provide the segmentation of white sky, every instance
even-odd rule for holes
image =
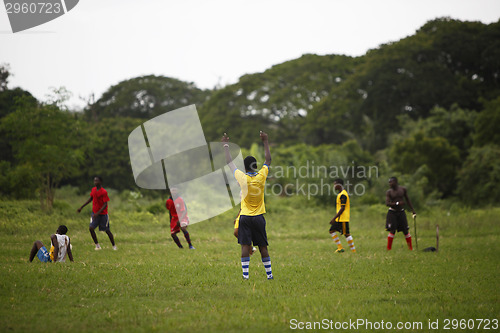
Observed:
[[[29,91],[39,99],[45,100],[50,87],[65,87],[74,94],[69,106],[83,106],[84,102],[78,98],[95,93],[96,100],[111,86],[123,80],[148,74],[163,75],[194,83],[201,88],[212,88],[217,84],[235,83],[243,74],[261,72],[276,64],[299,57],[304,53],[361,55],[371,48],[409,36],[429,20],[439,17],[448,16],[456,19],[489,23],[498,21],[500,17],[500,0],[251,0],[80,0],[77,6],[65,15],[43,25],[16,34],[12,34],[5,7],[0,6],[0,63],[8,63],[14,76],[10,78],[9,88],[18,86]]]

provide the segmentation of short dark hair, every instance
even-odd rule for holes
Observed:
[[[398,180],[397,177],[393,177],[395,176],[389,178],[389,182],[390,181],[392,180],[396,182],[397,184]]]
[[[337,184],[344,185],[343,179],[339,178],[338,178],[334,180],[334,184]]]
[[[60,225],[57,230],[59,234],[64,235],[67,233],[68,229],[65,225]]]
[[[246,171],[256,171],[257,167],[257,162],[254,156],[247,156],[244,160],[244,166]]]
[[[101,176],[97,175],[95,176],[94,177],[94,178],[98,178],[101,182],[103,182],[103,178]]]

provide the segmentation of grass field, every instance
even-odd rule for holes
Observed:
[[[403,331],[452,331],[454,321],[445,329],[446,320],[490,319],[489,331],[497,331],[500,317],[499,288],[499,208],[479,210],[434,208],[418,215],[418,248],[435,246],[435,224],[440,224],[440,253],[408,252],[403,234],[397,233],[391,253],[386,251],[385,208],[381,206],[353,207],[351,230],[358,253],[337,254],[327,231],[333,210],[315,206],[297,198],[270,198],[266,215],[274,280],[268,281],[258,253],[251,258],[249,282],[241,280],[240,249],[232,233],[235,211],[188,227],[196,250],[178,250],[170,237],[167,215],[136,211],[138,206],[111,194],[110,212],[111,224],[119,250],[113,251],[105,233],[97,233],[104,250],[95,252],[88,230],[88,208],[79,216],[75,211],[86,199],[69,191],[61,192],[53,213],[41,212],[36,201],[2,201],[0,221],[0,331],[82,331],[105,332],[117,331],[200,332],[287,332],[311,322],[319,322],[336,331],[372,331],[392,324],[393,328],[377,331],[395,331],[398,322],[409,323]],[[63,264],[28,263],[29,249],[37,238],[48,244],[50,236],[62,222],[68,226],[76,262]],[[335,329],[335,325],[358,321],[361,325]],[[475,328],[460,331],[481,331],[478,320],[467,324]],[[438,329],[429,329],[429,320],[434,323],[438,320]]]

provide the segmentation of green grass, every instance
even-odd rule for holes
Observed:
[[[239,247],[232,233],[232,220],[237,210],[189,227],[196,250],[178,250],[170,237],[167,214],[154,215],[144,210],[139,212],[123,198],[110,203],[111,224],[119,250],[113,251],[105,234],[97,233],[104,250],[95,252],[88,231],[88,209],[79,216],[75,211],[86,199],[68,192],[59,199],[52,213],[41,212],[36,201],[2,201],[0,221],[1,264],[0,269],[0,331],[45,331],[54,330],[108,332],[112,331],[207,332],[281,332],[290,331],[290,320],[312,322],[327,319],[336,322],[363,319],[373,322],[423,322],[423,331],[428,331],[428,320],[439,320],[442,332],[445,319],[500,319],[499,290],[499,208],[472,210],[456,207],[449,211],[438,207],[418,215],[419,249],[435,245],[435,225],[440,224],[440,253],[408,252],[403,234],[397,233],[392,252],[386,252],[385,211],[383,206],[353,207],[351,230],[358,253],[334,254],[335,247],[327,232],[333,208],[317,207],[297,198],[270,198],[266,215],[274,280],[268,282],[258,253],[250,259],[250,281],[242,281]],[[58,264],[26,263],[33,240],[39,239],[48,244],[50,236],[62,222],[67,225],[73,246],[74,263]],[[153,205],[158,202],[142,199],[141,205]]]

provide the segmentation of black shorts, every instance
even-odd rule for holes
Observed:
[[[244,245],[251,245],[253,241],[253,246],[266,246],[268,245],[266,229],[266,220],[262,214],[255,216],[240,215],[238,233],[238,243]]]
[[[349,226],[349,222],[334,222],[331,226],[329,232],[330,230],[330,233],[337,231],[338,232],[342,235],[345,235],[350,234]]]
[[[407,234],[409,228],[405,211],[404,210],[398,211],[389,210],[387,214],[386,221],[386,230],[392,232],[390,233],[394,234],[399,231],[404,232],[402,233]]]
[[[97,228],[98,225],[99,227],[99,231],[106,231],[110,230],[109,220],[109,216],[107,214],[105,215],[98,215],[97,218],[93,219],[92,218],[94,215],[92,212],[92,217],[91,216],[89,227],[92,227],[93,229]]]

